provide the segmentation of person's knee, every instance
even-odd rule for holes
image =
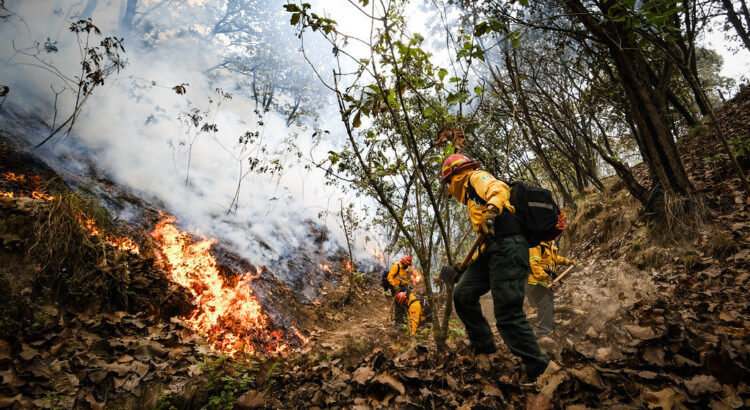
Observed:
[[[499,326],[502,325],[514,325],[526,319],[526,317],[522,306],[511,305],[507,305],[501,306],[496,305],[494,310],[495,318]]]
[[[467,289],[466,287],[456,286],[453,292],[453,299],[456,306],[461,306],[466,305],[471,303],[472,299],[472,293],[471,289]]]

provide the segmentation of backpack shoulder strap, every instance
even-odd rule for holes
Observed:
[[[467,178],[467,182],[466,195],[465,202],[467,203],[469,199],[473,200],[476,203],[482,205],[487,205],[487,201],[486,201],[480,197],[476,190],[471,183],[471,175]]]

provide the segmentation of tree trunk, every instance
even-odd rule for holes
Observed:
[[[124,13],[120,23],[120,30],[125,33],[130,31],[132,29],[132,25],[135,15],[138,0],[127,0],[127,1]]]
[[[750,36],[745,28],[742,23],[733,7],[731,0],[722,0],[722,4],[727,14],[727,18],[734,28],[738,36],[739,36],[747,50],[750,51]],[[748,19],[748,16],[745,18]],[[750,22],[747,23],[750,25]]]
[[[92,17],[94,11],[98,4],[98,0],[88,0],[88,1],[84,9],[79,16],[80,19],[88,19]]]
[[[349,258],[349,278],[350,282],[346,296],[343,303],[348,303],[350,300],[353,293],[354,281],[354,262],[351,245],[350,237],[350,233],[347,228],[346,219],[346,213],[343,206],[343,201],[340,201],[340,207],[342,227],[344,231],[347,247]]]
[[[632,31],[623,24],[611,20],[599,21],[587,10],[579,0],[563,0],[580,22],[601,42],[606,45],[619,75],[630,107],[633,120],[640,135],[638,142],[647,163],[665,191],[688,198],[693,198],[695,193],[678,153],[667,115],[666,94],[662,88],[653,82],[649,72],[648,63],[634,40]],[[612,14],[610,9],[612,2],[598,4],[605,15]],[[613,18],[619,17],[620,12],[615,11]]]
[[[301,99],[298,95],[295,98],[295,103],[292,109],[287,118],[286,125],[287,129],[289,127],[294,120],[295,115],[300,105]]]

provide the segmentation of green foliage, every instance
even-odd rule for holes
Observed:
[[[255,386],[255,375],[258,370],[255,363],[248,361],[234,360],[226,356],[222,356],[216,359],[208,359],[202,364],[207,374],[206,378],[207,380],[205,387],[209,393],[209,397],[206,404],[203,408],[209,410],[230,409],[234,408],[235,403],[238,397]],[[280,364],[280,362],[276,362],[267,371],[266,380],[271,377]]]
[[[746,137],[747,138],[737,137],[729,141],[734,151],[740,156],[746,156],[750,150],[750,138]]]
[[[454,319],[450,319],[449,322],[448,332],[448,336],[449,340],[453,340],[457,338],[462,339],[467,337],[466,333],[463,327],[458,320]]]
[[[489,18],[488,20],[478,23],[474,28],[474,36],[479,37],[487,34],[494,33],[500,34],[508,31],[508,26],[504,23],[497,19],[493,18]],[[525,5],[526,0],[521,3]]]
[[[360,284],[360,285],[364,283],[365,278],[365,274],[361,272],[355,272],[353,277],[355,282],[355,283]]]

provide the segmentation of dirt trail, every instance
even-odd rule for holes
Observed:
[[[311,313],[313,319],[307,324],[310,332],[310,343],[302,348],[307,351],[317,345],[325,349],[340,350],[345,348],[354,342],[374,345],[379,344],[389,344],[388,340],[397,338],[398,334],[388,317],[390,306],[390,300],[378,289],[358,290],[359,294],[353,295],[352,300],[343,306],[338,302],[340,298],[330,298],[336,301],[317,306]]]

